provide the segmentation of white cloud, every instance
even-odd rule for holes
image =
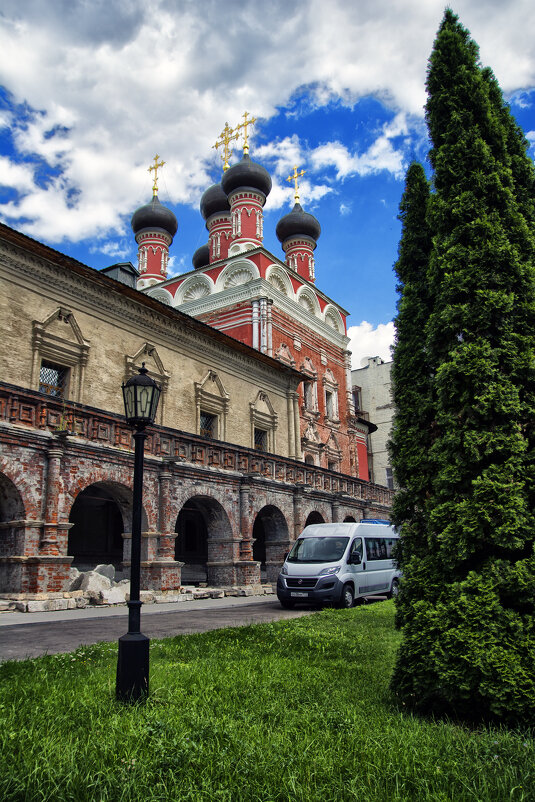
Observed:
[[[294,136],[257,150],[257,157],[275,158],[275,174],[280,182],[269,201],[272,209],[284,204],[281,186],[294,164],[309,166],[310,193],[301,192],[305,206],[332,190],[322,181],[317,186],[311,170],[334,166],[339,177],[387,171],[398,178],[404,167],[404,138],[414,133],[414,119],[421,121],[427,60],[443,12],[444,0],[359,0],[358,4],[340,0],[297,0],[289,6],[284,0],[227,0],[223,13],[217,0],[193,3],[188,0],[24,0],[2,0],[0,70],[4,85],[26,114],[11,126],[17,161],[42,160],[55,171],[44,187],[27,165],[2,174],[27,195],[0,207],[0,215],[12,222],[28,218],[27,233],[56,241],[124,230],[124,216],[151,196],[146,169],[156,151],[168,162],[160,184],[162,200],[196,204],[200,193],[210,182],[209,168],[219,160],[211,148],[226,119],[234,126],[246,108],[258,118],[271,118],[300,88],[307,87],[309,108],[334,99],[350,105],[371,94],[388,105],[396,114],[364,152],[335,141],[312,151]],[[535,5],[524,0],[457,0],[455,9],[480,45],[482,62],[492,65],[503,88],[511,93],[535,86],[535,53],[532,45]],[[9,115],[1,114],[0,125],[9,124]]]
[[[391,352],[391,347],[394,342],[395,329],[392,321],[385,324],[378,324],[375,329],[368,321],[362,321],[360,325],[348,327],[348,336],[350,339],[349,349],[352,353],[352,369],[356,369],[364,366],[369,357],[379,356],[385,361],[391,361],[392,357]]]
[[[332,166],[336,169],[338,180],[355,175],[363,176],[385,170],[400,179],[403,175],[406,168],[404,151],[396,148],[391,140],[408,134],[409,129],[406,114],[397,114],[393,120],[383,125],[381,133],[364,153],[351,152],[346,145],[338,141],[326,143],[314,149],[310,155],[312,163],[316,169]]]

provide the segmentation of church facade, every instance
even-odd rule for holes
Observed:
[[[186,582],[204,581],[216,586],[243,585],[275,580],[285,552],[307,522],[357,520],[363,517],[387,517],[392,493],[367,481],[366,436],[372,425],[357,417],[353,406],[344,310],[315,288],[313,253],[320,225],[299,206],[278,225],[287,260],[281,261],[262,247],[262,210],[270,177],[245,154],[241,162],[224,173],[223,182],[206,192],[200,205],[209,233],[209,245],[195,254],[193,272],[167,280],[167,258],[176,228],[176,218],[156,197],[133,215],[132,225],[139,249],[139,271],[127,263],[99,272],[0,224],[0,267],[3,368],[0,385],[0,594],[63,591],[72,565],[83,569],[105,561],[129,568],[132,503],[133,441],[122,410],[121,384],[145,365],[162,390],[158,416],[146,445],[142,549],[142,582],[145,589],[174,590]]]

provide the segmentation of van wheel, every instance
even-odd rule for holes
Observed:
[[[279,601],[281,605],[284,609],[293,609],[296,603],[292,600],[285,600],[279,599]]]
[[[395,598],[399,595],[399,583],[397,579],[394,579],[392,582],[391,589],[387,596],[388,599]]]
[[[346,583],[343,588],[341,598],[338,606],[342,609],[348,609],[353,607],[354,601],[354,592],[351,584]]]

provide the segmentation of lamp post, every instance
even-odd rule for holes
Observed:
[[[116,698],[123,701],[135,701],[148,694],[149,684],[149,638],[140,632],[140,615],[142,602],[140,598],[141,537],[144,444],[147,436],[145,428],[154,422],[160,394],[160,388],[147,374],[144,362],[139,373],[128,380],[122,387],[127,422],[136,429],[134,434],[135,450],[134,464],[130,586],[130,599],[128,603],[128,633],[119,638],[116,686]]]

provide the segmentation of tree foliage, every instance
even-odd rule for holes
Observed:
[[[421,281],[422,305],[429,309],[418,346],[428,371],[429,387],[423,386],[422,405],[427,417],[416,443],[428,453],[416,468],[426,475],[406,480],[409,467],[404,450],[393,448],[393,467],[408,491],[425,485],[426,494],[414,495],[415,504],[396,505],[398,523],[403,523],[403,598],[397,619],[405,628],[392,685],[402,699],[418,709],[535,724],[535,591],[533,458],[535,311],[534,173],[523,136],[510,114],[493,74],[479,65],[477,46],[452,12],[447,9],[429,60],[426,115],[432,146],[433,190],[419,224],[434,232],[425,281]],[[399,420],[408,413],[404,394],[396,398]],[[406,335],[398,323],[397,353]],[[400,306],[403,310],[406,289],[403,285]]]

